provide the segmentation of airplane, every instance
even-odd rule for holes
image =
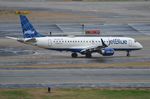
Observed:
[[[90,58],[92,57],[92,53],[98,53],[102,55],[103,56],[110,56],[114,55],[114,52],[117,51],[125,51],[127,52],[126,56],[130,56],[130,52],[136,50],[140,50],[144,47],[141,44],[134,39],[129,37],[104,37],[96,36],[98,37],[84,36],[46,36],[36,31],[35,29],[29,21],[27,17],[24,15],[18,15],[20,16],[21,26],[22,26],[23,38],[8,37],[6,38],[17,40],[17,41],[22,43],[40,47],[45,49],[59,51],[68,51],[72,53],[71,55],[73,59],[74,58],[78,57],[78,54],[85,55],[86,58]]]

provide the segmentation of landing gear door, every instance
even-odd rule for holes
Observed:
[[[52,40],[50,39],[48,39],[48,46],[51,47],[52,47]]]

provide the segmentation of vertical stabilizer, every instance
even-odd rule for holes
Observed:
[[[20,19],[23,33],[24,38],[32,38],[39,37],[43,37],[45,36],[37,32],[29,21],[26,16],[22,15],[20,15]]]

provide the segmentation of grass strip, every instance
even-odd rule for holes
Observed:
[[[85,88],[77,88],[59,89],[52,89],[51,93],[48,93],[46,88],[30,88],[26,89],[22,88],[23,89],[0,89],[0,99],[150,99],[150,90],[146,90],[126,89],[125,90],[121,89],[120,90],[116,89],[103,89]]]

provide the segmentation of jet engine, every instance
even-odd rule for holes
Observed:
[[[114,53],[114,49],[112,48],[102,48],[100,53],[104,56],[112,56]]]

